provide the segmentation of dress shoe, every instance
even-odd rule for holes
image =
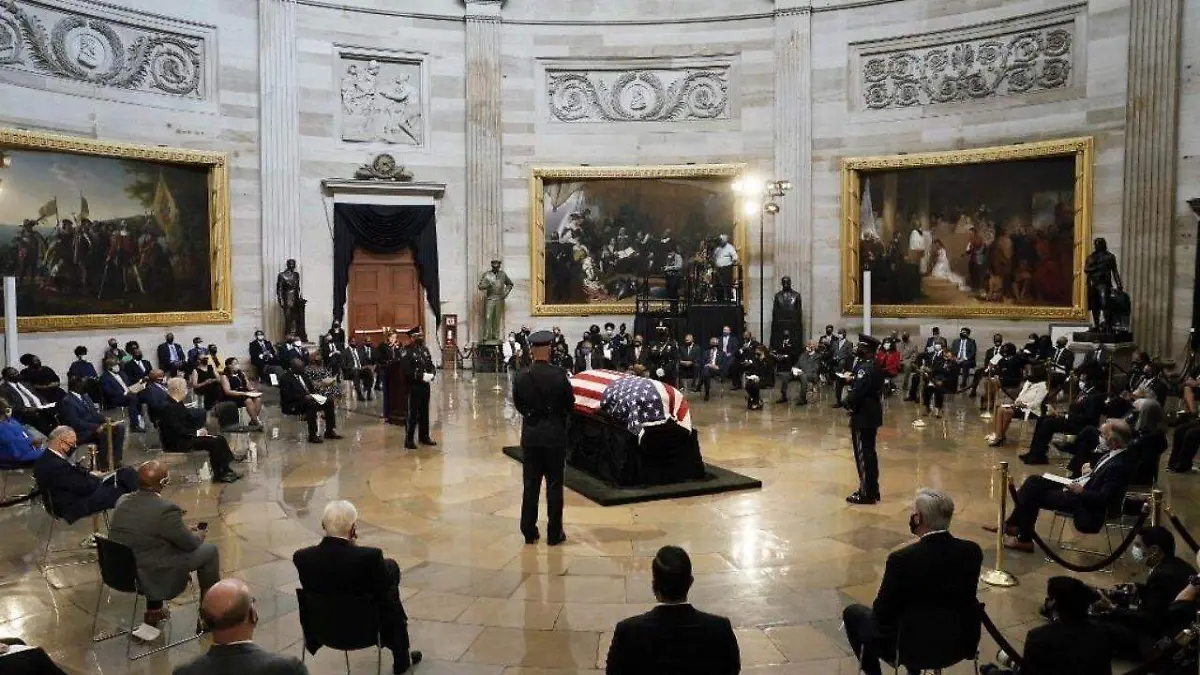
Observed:
[[[536,544],[540,539],[540,533],[535,533],[532,535],[526,535],[524,538],[526,544],[531,545]]]
[[[318,444],[323,443],[323,439],[318,435],[310,434],[307,440],[309,443]]]
[[[248,429],[253,432],[263,432],[264,428],[260,421],[253,421],[248,425]]]
[[[162,608],[156,609],[147,609],[144,613],[143,622],[149,625],[155,626],[165,620],[169,617],[169,611],[165,604]]]
[[[243,474],[230,470],[214,478],[214,482],[227,483],[233,483],[241,479]]]
[[[877,503],[880,499],[877,497],[867,496],[858,491],[857,491],[845,498],[848,503],[862,505],[869,505]]]
[[[404,448],[407,449],[412,450],[416,450],[417,448],[416,444],[411,441],[406,441],[404,444]]]
[[[710,399],[710,393],[705,391],[703,399],[705,401],[709,401]]]
[[[422,652],[414,650],[409,653],[409,657],[410,661],[408,666],[403,668],[398,665],[394,665],[393,670],[393,675],[401,675],[401,674],[409,671],[423,660],[423,656]]]
[[[344,437],[335,431],[329,430],[324,433],[324,438],[332,440],[336,440],[344,438]]]
[[[1010,537],[1016,537],[1019,533],[1018,529],[1014,526],[1010,525],[1005,525],[1004,532],[1005,536]],[[999,530],[995,524],[982,525],[982,529],[988,532],[994,533]]]
[[[240,463],[246,461],[248,456],[248,455],[244,453],[242,454],[235,454],[231,456],[231,461]]]
[[[548,546],[557,546],[565,542],[567,538],[566,538],[565,534],[560,534],[558,535],[549,537],[547,542]]]
[[[1028,465],[1048,465],[1050,460],[1045,456],[1039,456],[1032,453],[1028,453],[1017,456],[1024,463]]]
[[[797,400],[795,404],[797,406],[803,406],[808,405],[809,402],[806,397],[801,399]]]
[[[1006,536],[1003,544],[1006,549],[1030,553],[1034,552],[1035,549],[1033,541],[1022,541],[1013,536]]]
[[[435,441],[429,438],[419,439],[419,444],[427,446],[436,446],[437,444]]]

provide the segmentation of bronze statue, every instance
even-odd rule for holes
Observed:
[[[296,262],[293,258],[286,261],[286,269],[278,274],[276,286],[276,296],[283,313],[284,323],[284,335],[296,335],[303,340],[307,340],[304,317],[304,308],[306,301],[301,295],[300,275],[296,269]]]
[[[802,336],[802,300],[800,294],[792,289],[792,283],[789,275],[781,278],[781,290],[776,293],[773,306],[770,337],[773,350],[780,350],[786,330],[793,336]]]
[[[477,289],[484,292],[483,325],[483,338],[481,342],[485,344],[500,344],[505,300],[513,288],[513,283],[507,275],[501,268],[501,260],[491,260],[491,270],[482,274]]]
[[[1117,308],[1117,295],[1123,295],[1122,281],[1118,271],[1117,258],[1108,250],[1105,238],[1095,238],[1094,243],[1094,250],[1088,257],[1085,264],[1085,272],[1087,284],[1087,303],[1092,316],[1093,330],[1100,332],[1111,332],[1116,324],[1114,312]]]

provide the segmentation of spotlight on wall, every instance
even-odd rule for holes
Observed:
[[[776,214],[780,212],[780,207],[777,203],[773,202],[769,202],[764,205],[764,209],[765,213],[770,214]]]
[[[743,213],[748,216],[752,216],[758,214],[761,205],[756,201],[745,201],[742,207]]]

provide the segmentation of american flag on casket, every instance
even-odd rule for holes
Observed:
[[[597,369],[580,372],[570,378],[575,398],[576,411],[586,414],[594,414],[600,411],[625,424],[631,433],[640,436],[643,428],[662,424],[671,419],[690,432],[692,428],[690,410],[686,397],[680,390],[655,380],[606,369]]]

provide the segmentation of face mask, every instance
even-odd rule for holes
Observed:
[[[909,528],[911,533],[915,535],[916,534],[920,524],[917,514],[911,514],[909,521]]]
[[[302,346],[302,342],[299,340],[295,340],[292,345],[298,348]]]
[[[255,339],[260,341],[262,340],[264,336],[260,333],[261,334],[255,334]]]
[[[966,333],[960,333],[960,338],[961,338],[965,339],[968,338],[968,334]]]
[[[1135,562],[1141,563],[1145,561],[1146,555],[1144,550],[1141,546],[1134,544],[1130,550],[1131,556]]]

